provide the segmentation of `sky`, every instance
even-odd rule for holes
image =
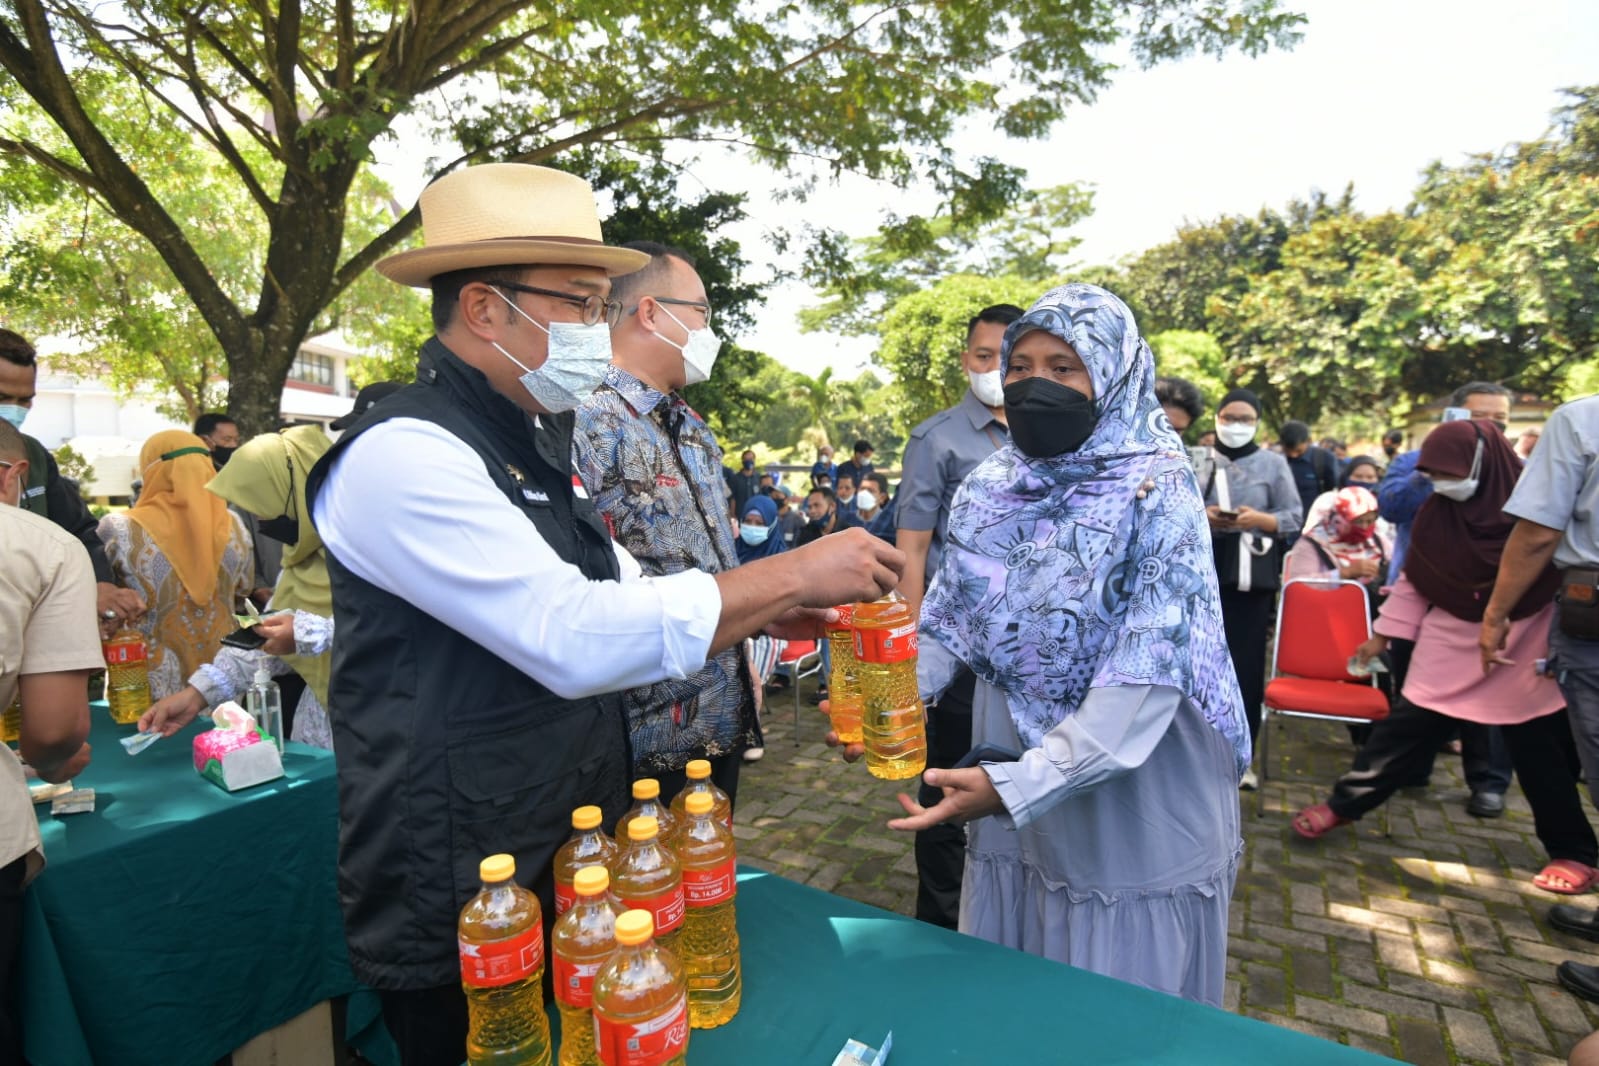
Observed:
[[[1543,134],[1564,87],[1599,81],[1599,4],[1591,0],[1526,0],[1514,5],[1486,0],[1283,0],[1309,18],[1299,46],[1252,59],[1235,53],[1122,71],[1093,104],[1077,106],[1045,139],[1029,142],[1006,141],[982,121],[973,121],[952,143],[965,158],[990,155],[1027,167],[1040,187],[1072,180],[1095,187],[1095,214],[1074,231],[1084,241],[1077,256],[1082,264],[1109,263],[1169,239],[1182,224],[1230,213],[1250,214],[1320,189],[1336,196],[1352,181],[1358,208],[1371,213],[1404,206],[1422,170],[1435,159],[1451,163]],[[890,206],[900,213],[933,208],[927,189],[902,190],[857,178],[821,183],[805,203],[776,203],[766,193],[779,179],[735,155],[705,153],[685,174],[686,187],[748,192],[750,219],[729,232],[740,242],[755,279],[766,278],[775,258],[766,233],[807,220],[863,237],[872,234]],[[870,364],[871,340],[800,332],[794,316],[818,297],[801,283],[772,288],[754,330],[735,339],[807,374],[829,367],[848,377]],[[421,178],[393,167],[387,175],[402,203],[420,192]]]
[[[1599,4],[1589,0],[1527,0],[1517,5],[1466,0],[1285,0],[1310,18],[1298,47],[1252,59],[1236,54],[1123,71],[1092,105],[1079,105],[1044,141],[1008,142],[990,131],[966,133],[955,145],[970,156],[989,154],[1027,167],[1040,187],[1070,180],[1095,186],[1095,213],[1073,231],[1084,240],[1077,256],[1083,264],[1112,262],[1169,239],[1185,221],[1204,221],[1226,213],[1251,214],[1319,189],[1336,194],[1353,181],[1359,209],[1370,212],[1405,206],[1421,172],[1431,161],[1462,162],[1467,155],[1542,135],[1563,87],[1599,81]],[[736,233],[752,263],[770,262],[761,234],[778,221],[801,215],[860,236],[871,235],[887,206],[931,208],[931,199],[862,180],[821,187],[806,205],[772,204],[760,192],[772,179],[733,161],[708,158],[690,174],[713,175],[723,189],[743,171],[753,220]],[[819,301],[806,285],[792,284],[773,290],[754,330],[738,341],[807,374],[828,366],[848,376],[869,364],[871,340],[799,332],[796,311]]]

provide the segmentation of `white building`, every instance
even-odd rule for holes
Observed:
[[[191,427],[171,420],[156,411],[163,397],[153,389],[122,399],[103,383],[51,371],[48,356],[41,356],[36,398],[22,429],[52,450],[67,442],[93,465],[95,478],[84,488],[91,497],[130,496],[138,454],[145,440],[159,430]],[[328,423],[350,411],[355,391],[347,374],[350,361],[361,358],[335,333],[304,341],[283,389],[280,411],[284,424]]]

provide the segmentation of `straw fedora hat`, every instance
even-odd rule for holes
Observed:
[[[383,258],[375,267],[381,275],[406,286],[426,287],[435,275],[476,267],[548,264],[595,266],[613,277],[633,272],[650,262],[647,253],[604,245],[592,188],[580,177],[549,168],[525,164],[495,163],[468,167],[445,176],[430,184],[420,195],[424,246]]]

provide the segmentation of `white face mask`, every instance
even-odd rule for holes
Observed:
[[[703,382],[709,379],[723,342],[709,326],[699,329],[690,329],[663,305],[658,305],[662,311],[676,323],[688,332],[685,344],[680,345],[661,334],[655,334],[658,338],[681,351],[684,363],[686,384],[690,385]]]
[[[866,512],[874,512],[878,506],[878,501],[874,493],[869,490],[862,489],[856,494],[855,499],[859,511]]]
[[[491,342],[500,353],[524,371],[519,381],[537,403],[552,414],[573,410],[589,397],[603,380],[612,357],[609,328],[602,322],[589,327],[578,323],[556,322],[547,327],[539,323],[496,288],[495,291],[512,309],[549,336],[546,361],[535,370],[530,370],[497,342]]]
[[[1004,402],[1002,378],[1000,371],[997,369],[985,372],[967,371],[971,389],[976,398],[987,407],[1001,407]]]
[[[1217,438],[1224,445],[1231,448],[1239,448],[1247,445],[1254,439],[1257,429],[1257,424],[1219,423],[1216,428]]]
[[[758,546],[766,542],[770,534],[770,527],[744,524],[740,529],[740,537],[747,544],[751,546]]]
[[[1467,478],[1433,478],[1432,483],[1434,492],[1457,502],[1465,502],[1474,496],[1479,486],[1484,447],[1482,441],[1478,440],[1470,473]]]

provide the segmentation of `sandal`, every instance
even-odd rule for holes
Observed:
[[[1560,894],[1575,895],[1587,893],[1599,879],[1599,870],[1568,858],[1550,861],[1531,881],[1539,889]]]
[[[1352,823],[1351,819],[1343,818],[1335,814],[1327,804],[1323,803],[1304,808],[1292,821],[1293,830],[1303,838],[1311,840],[1318,839],[1333,828]]]

